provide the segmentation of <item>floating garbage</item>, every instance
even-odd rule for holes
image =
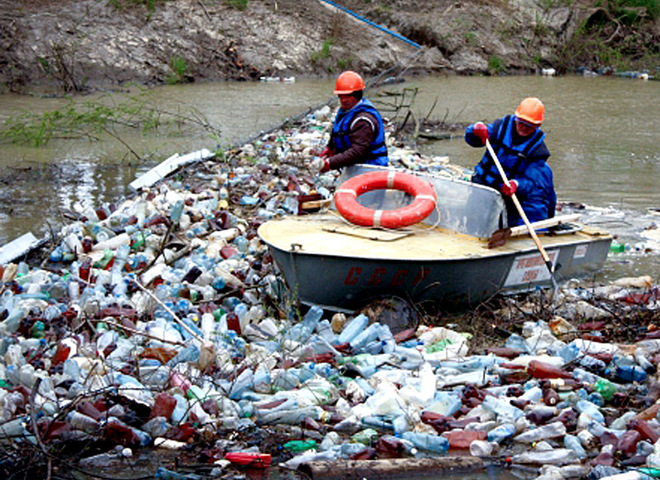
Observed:
[[[543,477],[570,478],[639,474],[653,476],[660,471],[657,368],[660,346],[657,311],[660,291],[650,276],[622,279],[607,285],[589,285],[570,280],[551,300],[542,291],[503,302],[463,321],[428,315],[417,324],[403,325],[367,309],[352,314],[327,312],[316,306],[302,308],[284,284],[256,230],[263,220],[320,208],[318,201],[331,201],[334,173],[312,177],[304,164],[328,138],[330,114],[323,108],[289,129],[267,134],[228,157],[216,158],[207,151],[169,158],[165,166],[135,184],[136,196],[113,205],[80,209],[78,220],[65,227],[36,261],[23,251],[0,264],[0,441],[4,454],[0,469],[8,476],[19,470],[44,477],[49,459],[60,458],[79,469],[135,465],[143,451],[178,459],[152,465],[148,474],[160,478],[199,478],[220,475],[230,468],[298,468],[321,478],[329,472],[363,471],[366,463],[384,474],[461,465],[481,469],[487,464],[524,467]],[[433,161],[392,146],[392,157],[421,169],[438,168]],[[466,172],[443,164],[446,174],[462,178]],[[185,168],[175,179],[166,176],[173,169]],[[185,170],[190,161],[203,168]],[[464,460],[447,461],[459,452]]]

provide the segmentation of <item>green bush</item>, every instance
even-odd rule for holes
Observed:
[[[123,8],[133,6],[137,6],[142,5],[146,7],[149,12],[154,12],[156,7],[156,3],[161,3],[168,0],[111,0],[109,3],[116,8]]]
[[[224,0],[226,5],[228,5],[228,6],[242,11],[246,9],[248,5],[248,0]]]
[[[310,58],[312,63],[317,63],[321,60],[330,58],[332,47],[334,43],[334,38],[330,37],[324,41],[321,47],[321,51],[315,51],[311,53]]]
[[[184,83],[188,67],[186,60],[182,57],[176,56],[170,60],[170,65],[172,72],[166,77],[166,83],[173,84]]]
[[[506,66],[503,60],[496,55],[492,55],[489,59],[488,64],[488,69],[490,73],[496,75],[501,73],[506,70]]]
[[[339,70],[345,70],[349,69],[352,63],[353,58],[344,58],[337,60],[337,66]]]

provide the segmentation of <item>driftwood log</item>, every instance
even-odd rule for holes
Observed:
[[[476,457],[460,456],[427,458],[405,458],[374,460],[346,460],[331,462],[307,462],[300,465],[297,469],[313,480],[361,480],[365,478],[372,480],[377,480],[395,478],[407,478],[429,476],[436,476],[443,473],[470,472],[482,469],[486,466],[482,460]]]

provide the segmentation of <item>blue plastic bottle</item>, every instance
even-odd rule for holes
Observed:
[[[504,423],[489,431],[487,438],[489,442],[495,441],[499,443],[508,438],[513,437],[517,430],[515,425],[511,423]]]
[[[317,306],[312,306],[306,314],[301,322],[293,326],[285,336],[286,339],[292,340],[301,343],[307,342],[316,328],[323,315],[323,310]]]
[[[380,323],[373,323],[363,330],[356,335],[353,339],[349,341],[351,347],[355,352],[361,349],[378,338]]]
[[[443,453],[447,452],[449,445],[447,438],[437,435],[425,433],[411,432],[409,431],[402,434],[402,438],[411,442],[418,448],[427,451],[438,453]]]
[[[604,424],[605,422],[604,416],[596,405],[586,400],[579,400],[575,406],[579,413],[584,413],[599,423]]]
[[[647,373],[643,368],[636,365],[624,365],[616,367],[616,374],[619,379],[626,382],[644,382],[647,377]]]
[[[581,442],[577,436],[569,434],[566,434],[564,438],[564,446],[568,449],[572,450],[578,458],[582,459],[586,458],[587,454],[581,443]]]
[[[379,324],[378,331],[378,337],[382,344],[382,349],[384,353],[393,353],[396,345],[393,335],[389,326],[385,324]]]
[[[344,326],[344,328],[338,337],[335,344],[340,344],[344,343],[349,342],[354,339],[357,335],[367,327],[369,320],[366,315],[360,314],[355,317]]]

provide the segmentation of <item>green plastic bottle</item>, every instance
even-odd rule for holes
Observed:
[[[291,452],[297,453],[317,448],[317,442],[314,440],[295,440],[287,442],[283,446],[283,448]]]
[[[603,399],[610,401],[613,397],[613,396],[618,390],[616,385],[610,381],[606,379],[599,379],[594,385],[595,390],[602,395]]]
[[[639,472],[644,474],[655,478],[659,478],[660,476],[660,468],[648,467],[643,467],[638,469]]]
[[[613,241],[610,246],[610,250],[611,252],[620,253],[625,252],[625,244],[616,242]]]
[[[30,333],[33,339],[34,338],[39,339],[44,338],[45,334],[45,326],[43,322],[41,321],[36,321],[31,328]]]
[[[367,446],[371,445],[372,441],[378,437],[378,433],[374,429],[368,428],[358,432],[351,437],[351,441],[354,443],[360,443]]]

